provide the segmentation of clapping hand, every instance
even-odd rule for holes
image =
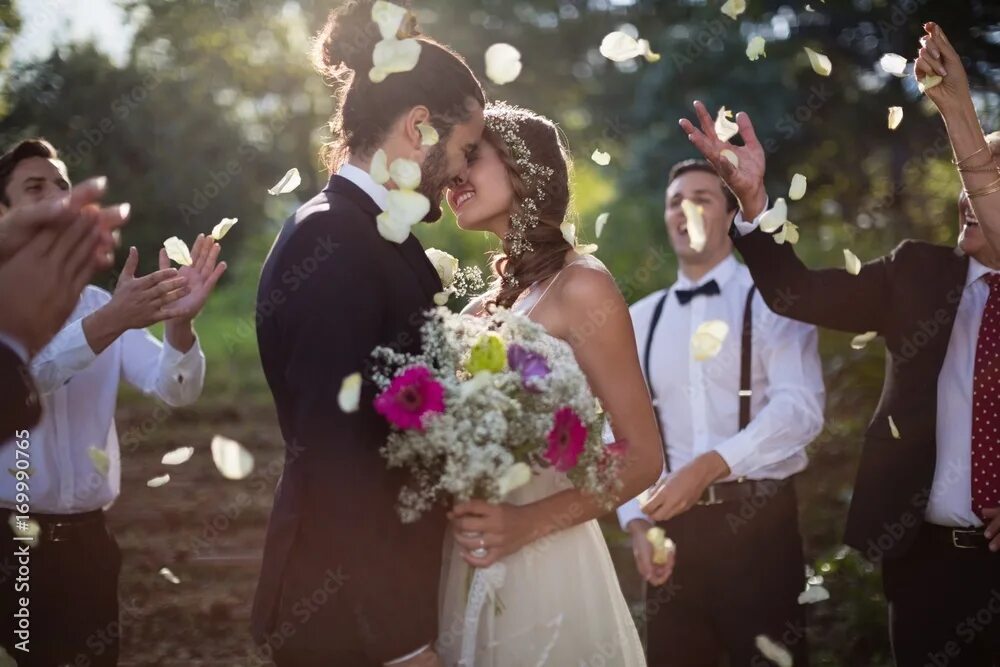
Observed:
[[[714,122],[704,105],[699,100],[693,104],[699,120],[700,129],[685,118],[678,122],[689,139],[715,169],[739,200],[744,217],[748,220],[754,219],[764,211],[767,199],[764,183],[766,161],[764,150],[757,137],[749,116],[744,112],[738,113],[735,119],[745,145],[739,146],[720,140],[715,130]],[[722,155],[724,150],[732,151],[738,160],[739,168]]]
[[[177,271],[178,276],[185,280],[187,289],[185,294],[165,309],[165,318],[174,319],[184,322],[192,320],[199,314],[218,281],[228,268],[226,262],[217,262],[222,247],[211,237],[199,234],[191,250],[192,265],[188,266],[181,266]],[[170,268],[170,261],[165,249],[160,249],[159,264],[161,271]]]

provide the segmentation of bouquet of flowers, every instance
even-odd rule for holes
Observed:
[[[567,475],[578,489],[591,493],[612,507],[624,453],[624,444],[604,445],[602,433],[606,418],[568,344],[547,334],[543,328],[526,317],[501,309],[487,317],[470,317],[441,308],[431,311],[422,329],[423,348],[419,354],[403,354],[388,348],[376,348],[373,379],[381,391],[374,405],[394,429],[382,451],[390,467],[407,468],[412,479],[400,492],[399,509],[403,522],[413,522],[438,501],[480,499],[498,503],[513,490],[527,483],[537,469],[550,467]]]

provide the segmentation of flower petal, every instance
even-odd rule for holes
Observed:
[[[411,233],[412,224],[405,220],[394,218],[389,212],[384,212],[377,217],[377,230],[382,237],[388,241],[398,244],[404,243]]]
[[[856,350],[860,350],[865,348],[869,342],[873,340],[878,336],[878,332],[874,331],[870,331],[854,337],[851,342],[851,347]]]
[[[358,411],[360,401],[362,385],[362,376],[360,372],[356,372],[343,379],[338,396],[338,403],[341,410],[345,413],[353,413]]]
[[[192,260],[188,246],[184,241],[175,236],[170,238],[165,241],[163,246],[167,253],[168,258],[172,261],[182,266],[192,266]]]
[[[944,80],[941,76],[934,75],[930,75],[918,80],[918,88],[921,93],[925,93],[925,91],[938,85]]]
[[[158,488],[163,486],[170,482],[171,478],[169,474],[165,474],[149,479],[146,483],[147,487],[152,488]]]
[[[498,85],[506,85],[516,80],[522,71],[523,67],[520,51],[512,45],[504,43],[498,43],[489,47],[485,53],[486,71],[487,77],[494,83]]]
[[[815,51],[805,46],[804,48],[809,58],[810,63],[814,71],[821,76],[829,76],[832,71],[832,64],[829,58],[825,55]]]
[[[587,245],[578,246],[574,248],[575,252],[581,256],[586,255],[590,255],[594,254],[598,251],[599,247],[597,244],[585,244]]]
[[[393,161],[389,168],[389,172],[392,180],[399,189],[404,190],[414,190],[420,185],[421,179],[421,166],[416,162],[408,159],[400,158]]]
[[[444,288],[450,287],[455,280],[455,277],[459,270],[459,260],[455,257],[448,253],[434,248],[429,248],[424,252],[437,272]]]
[[[238,220],[237,218],[223,218],[213,229],[210,237],[217,241],[222,240],[232,227],[237,224]]]
[[[433,299],[434,303],[438,306],[446,306],[450,298],[451,293],[448,289],[434,294]]]
[[[560,226],[560,230],[564,238],[568,244],[575,247],[576,243],[576,225],[568,221],[564,221]]]
[[[862,267],[861,261],[859,259],[854,253],[847,249],[844,249],[845,264],[847,272],[854,276],[859,275]]]
[[[901,124],[903,117],[903,108],[898,106],[894,106],[889,108],[888,115],[888,127],[890,130],[894,130]]]
[[[301,184],[301,177],[297,168],[292,168],[279,180],[277,184],[268,190],[269,194],[276,196],[286,194],[291,192],[298,188]]]
[[[814,586],[810,586],[798,596],[798,602],[800,605],[813,604],[820,602],[825,601],[830,599],[830,594],[828,590],[821,585],[816,585]]]
[[[176,584],[180,584],[181,580],[168,568],[164,567],[159,570],[159,574],[165,579],[171,583]]]
[[[707,239],[705,229],[702,207],[687,199],[682,199],[681,206],[686,219],[687,232],[691,249],[696,252],[700,252],[704,249]]]
[[[419,192],[407,190],[393,190],[388,193],[387,200],[387,213],[396,220],[407,223],[411,227],[424,219],[430,210],[430,202],[428,198]]]
[[[378,25],[380,33],[383,39],[395,39],[402,24],[408,13],[407,9],[398,5],[383,0],[379,0],[373,4],[371,16],[374,22]]]
[[[440,136],[437,130],[431,125],[427,123],[420,123],[416,126],[421,135],[421,145],[427,147],[433,146],[439,143],[440,139]]]
[[[746,0],[727,0],[720,9],[721,12],[733,20],[737,20],[739,16],[746,11]]]
[[[598,239],[601,235],[609,219],[610,215],[607,211],[599,215],[595,223],[595,234]]]
[[[226,479],[235,480],[245,479],[252,471],[254,466],[254,459],[251,453],[243,447],[240,443],[217,434],[213,439],[211,445],[213,460],[218,470]]]
[[[624,62],[644,54],[644,49],[638,40],[632,36],[622,31],[614,31],[605,36],[601,43],[600,50],[601,55],[615,62]]]
[[[905,77],[908,63],[907,59],[895,53],[887,53],[880,58],[880,65],[884,71],[898,77]]]
[[[608,166],[611,161],[611,157],[609,153],[601,151],[601,149],[597,148],[592,155],[592,160],[600,166]]]
[[[97,472],[103,476],[106,476],[108,472],[110,463],[109,457],[105,450],[93,446],[88,449],[88,455]]]
[[[894,421],[893,417],[890,415],[888,418],[889,428],[890,426],[890,432],[893,438],[897,440],[901,440],[901,435],[899,430],[897,426]]]
[[[391,74],[411,71],[418,63],[421,51],[421,44],[415,39],[398,40],[394,39],[384,39],[376,45],[373,55],[373,68],[369,73],[369,77],[373,83],[381,83]]]
[[[785,647],[775,642],[763,634],[756,637],[755,643],[758,649],[767,659],[774,663],[779,667],[793,667],[793,660],[791,655]]]
[[[787,221],[787,204],[784,198],[778,198],[774,203],[774,205],[760,217],[760,229],[766,233],[773,233],[782,228]]]
[[[723,320],[711,320],[700,324],[691,340],[691,349],[693,358],[697,361],[704,361],[715,357],[721,350],[723,344],[729,333],[729,325]]]
[[[797,201],[802,199],[805,196],[807,188],[807,178],[803,175],[797,172],[792,178],[789,191],[789,199],[793,201]]]
[[[761,36],[758,35],[751,38],[748,42],[746,53],[747,58],[751,61],[756,61],[762,56],[766,58],[766,40]]]
[[[799,235],[798,226],[790,221],[786,221],[782,231],[788,243],[792,245],[796,244],[799,240]]]
[[[180,465],[190,460],[194,453],[194,447],[182,447],[173,450],[163,455],[160,462],[165,465],[169,465],[173,466]]]
[[[384,185],[392,178],[388,168],[387,153],[380,147],[373,156],[370,167],[370,175],[377,184]]]
[[[731,120],[733,116],[733,111],[727,110],[724,105],[718,112],[715,123],[715,131],[719,139],[724,142],[729,140],[734,136],[739,133],[739,128],[737,124]]]

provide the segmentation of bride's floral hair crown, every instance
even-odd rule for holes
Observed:
[[[520,122],[531,114],[519,107],[501,101],[490,103],[485,110],[486,125],[506,146],[510,152],[519,175],[524,183],[527,195],[520,201],[519,209],[512,214],[510,228],[506,239],[509,245],[509,254],[516,256],[532,251],[533,247],[526,236],[527,230],[535,227],[540,223],[539,214],[540,206],[545,196],[546,182],[555,174],[553,169],[540,164],[533,160],[531,150],[520,132]]]

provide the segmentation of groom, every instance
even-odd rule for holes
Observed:
[[[325,74],[345,79],[335,116],[340,141],[328,166],[333,174],[327,187],[284,224],[264,265],[258,290],[257,335],[264,371],[276,405],[286,449],[285,467],[276,492],[252,617],[253,635],[280,667],[406,665],[439,665],[431,645],[437,637],[438,591],[445,524],[443,515],[430,515],[405,526],[396,511],[397,495],[404,481],[398,471],[389,472],[379,452],[390,431],[372,406],[376,388],[366,382],[358,410],[347,414],[337,406],[343,378],[366,369],[371,351],[382,344],[407,352],[419,351],[422,313],[433,306],[433,297],[443,286],[417,239],[411,235],[400,245],[380,237],[375,218],[386,208],[389,191],[369,176],[371,157],[380,148],[393,158],[408,158],[422,164],[421,192],[432,201],[427,221],[438,220],[444,188],[465,176],[483,131],[485,98],[481,86],[463,60],[449,48],[421,35],[419,60],[414,68],[374,84],[369,77],[377,34],[371,21],[371,2],[355,0],[332,13],[317,42],[319,67]],[[441,136],[436,146],[423,146],[420,124],[431,124]]]

